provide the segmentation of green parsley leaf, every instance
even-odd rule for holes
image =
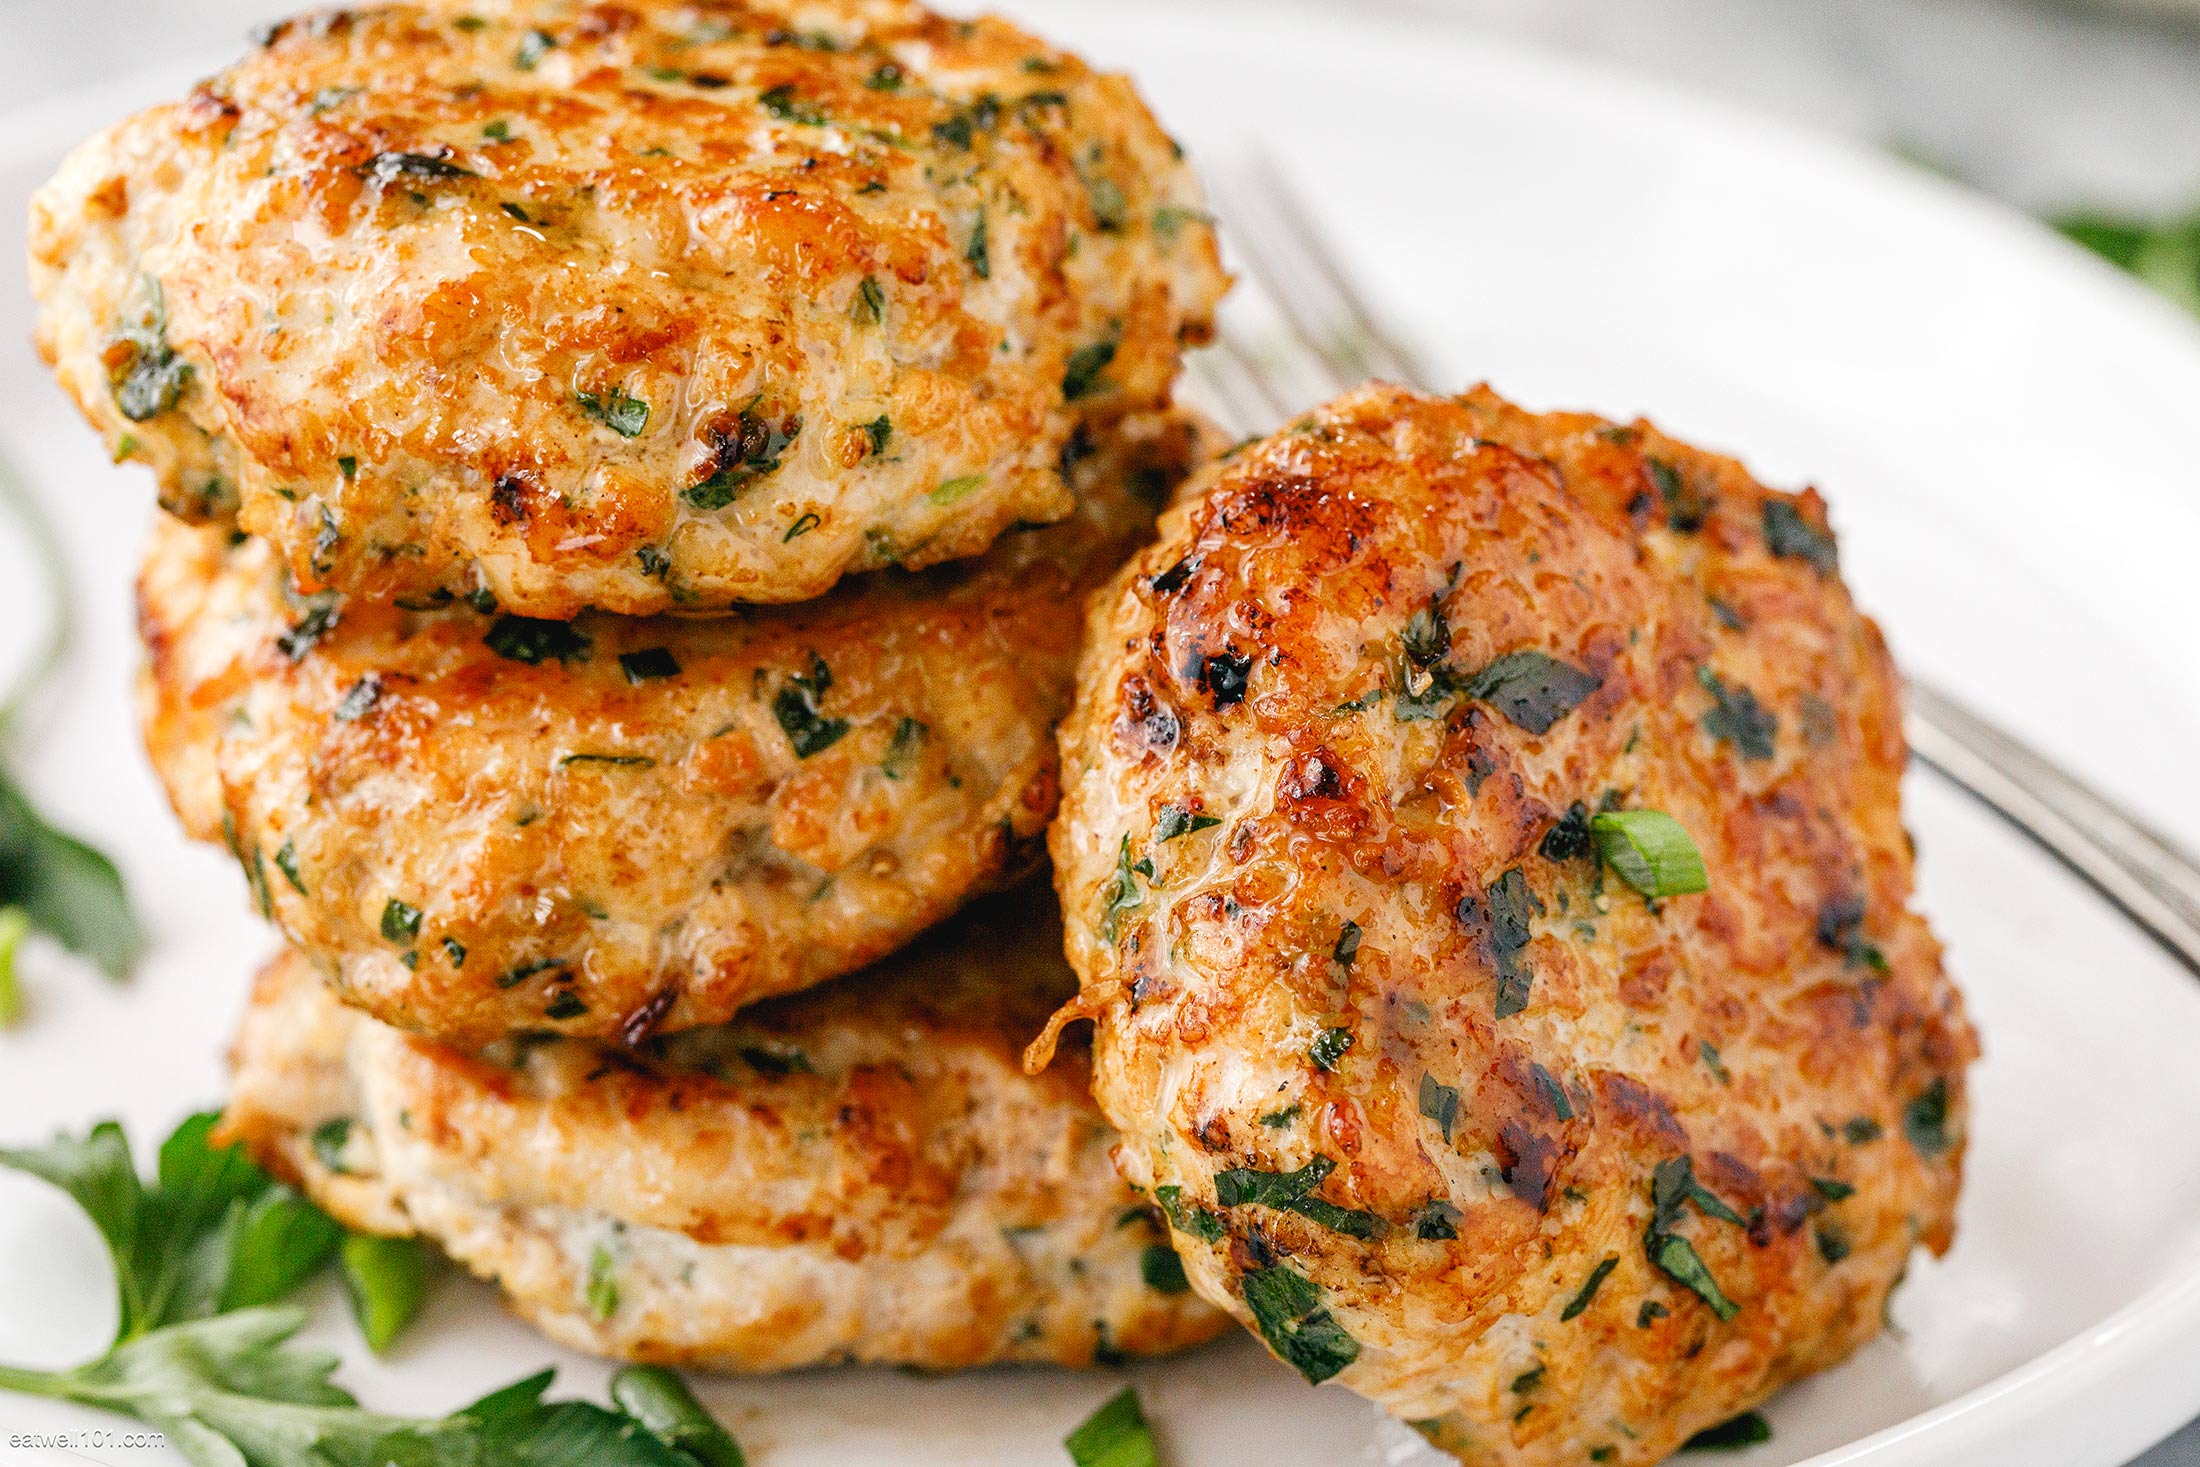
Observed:
[[[1322,1029],[1309,1048],[1309,1057],[1319,1070],[1333,1071],[1344,1055],[1354,1044],[1355,1036],[1351,1030],[1339,1027]]]
[[[1809,1182],[1818,1195],[1829,1202],[1839,1202],[1854,1195],[1855,1189],[1853,1185],[1837,1179],[1817,1177],[1810,1177]]]
[[[533,666],[552,659],[564,664],[587,660],[592,648],[591,639],[571,623],[508,615],[498,616],[484,635],[484,644],[499,656]]]
[[[1770,1440],[1772,1435],[1770,1424],[1761,1413],[1749,1411],[1699,1432],[1688,1439],[1679,1450],[1686,1451],[1722,1451],[1737,1450]]]
[[[352,1118],[339,1116],[323,1122],[310,1133],[309,1140],[310,1149],[316,1160],[330,1172],[339,1175],[350,1175],[352,1171],[345,1156],[354,1128]]]
[[[1498,976],[1493,1015],[1502,1020],[1524,1011],[1532,989],[1533,974],[1523,957],[1533,938],[1532,920],[1544,910],[1518,867],[1506,871],[1477,898],[1461,898],[1455,913],[1462,922],[1479,929]]]
[[[338,1258],[356,1321],[366,1343],[375,1354],[383,1353],[419,1312],[425,1301],[430,1257],[427,1247],[417,1239],[354,1234],[343,1239]]]
[[[880,766],[882,774],[889,779],[899,780],[907,775],[930,733],[928,725],[912,717],[904,716],[897,722],[887,750]]]
[[[1805,520],[1792,501],[1785,499],[1766,499],[1761,508],[1761,528],[1768,548],[1775,557],[1803,559],[1823,575],[1837,574],[1838,556],[1834,537]]]
[[[1141,1255],[1141,1277],[1149,1288],[1166,1295],[1180,1295],[1188,1292],[1190,1286],[1181,1261],[1173,1248],[1167,1244],[1151,1244],[1144,1248]]]
[[[1336,1168],[1333,1159],[1320,1156],[1293,1172],[1279,1173],[1234,1167],[1215,1174],[1217,1201],[1222,1206],[1259,1205],[1299,1214],[1329,1229],[1360,1239],[1374,1238],[1386,1230],[1383,1221],[1373,1214],[1328,1203],[1309,1194]]]
[[[1709,515],[1710,503],[1680,473],[1672,464],[1658,458],[1645,458],[1644,463],[1666,507],[1668,526],[1676,532],[1691,533],[1701,529]]]
[[[809,758],[838,742],[849,731],[850,723],[844,718],[827,718],[820,713],[819,701],[831,686],[831,672],[822,659],[813,654],[811,671],[807,676],[793,675],[780,688],[773,701],[773,714],[798,758]]]
[[[1129,835],[1125,833],[1120,843],[1117,869],[1111,884],[1102,894],[1102,914],[1098,929],[1102,939],[1112,944],[1118,939],[1122,914],[1140,905],[1142,901],[1136,878],[1141,873],[1151,880],[1153,868],[1150,860],[1132,861]]]
[[[974,274],[981,279],[990,279],[990,253],[987,215],[981,209],[963,256]]]
[[[422,910],[393,896],[387,900],[380,919],[380,931],[383,938],[391,943],[405,945],[418,937],[423,917]]]
[[[1699,1296],[1722,1322],[1729,1321],[1739,1312],[1739,1306],[1725,1296],[1711,1273],[1688,1240],[1675,1233],[1646,1237],[1646,1249],[1652,1262],[1670,1277]]]
[[[1061,390],[1066,401],[1077,401],[1102,389],[1106,384],[1102,374],[1115,358],[1119,343],[1111,338],[1078,348],[1068,357],[1061,383]]]
[[[1443,1140],[1450,1144],[1460,1100],[1460,1093],[1457,1088],[1439,1083],[1432,1074],[1424,1073],[1419,1083],[1418,1106],[1420,1115],[1437,1123]]]
[[[1219,1215],[1204,1208],[1185,1206],[1182,1200],[1182,1187],[1170,1184],[1156,1187],[1154,1196],[1166,1219],[1173,1228],[1206,1242],[1216,1242],[1227,1236],[1227,1226]]]
[[[1353,965],[1361,944],[1362,930],[1356,922],[1348,919],[1343,924],[1332,951],[1332,958],[1339,966],[1348,968]]]
[[[2049,221],[2065,236],[2097,254],[2195,314],[2200,314],[2200,209],[2181,218],[2153,220],[2099,213],[2075,213]]]
[[[126,975],[142,949],[144,941],[119,874],[112,862],[93,847],[49,825],[5,774],[0,774],[0,907],[20,909],[33,927],[91,960],[112,978]]]
[[[1320,1384],[1349,1366],[1359,1356],[1359,1343],[1337,1323],[1317,1285],[1290,1267],[1280,1264],[1253,1270],[1243,1276],[1240,1290],[1263,1338],[1277,1356],[1298,1370],[1310,1384]]]
[[[1135,1389],[1127,1387],[1108,1400],[1063,1440],[1073,1467],[1158,1467],[1158,1451]]]
[[[647,402],[626,392],[623,387],[614,386],[606,394],[576,393],[576,401],[586,415],[610,428],[622,438],[632,439],[645,430],[650,417],[650,408]]]
[[[1218,818],[1194,812],[1187,807],[1172,804],[1164,806],[1156,822],[1155,837],[1157,843],[1167,843],[1187,834],[1215,827],[1222,823]]]
[[[1453,1240],[1457,1238],[1457,1225],[1462,1215],[1457,1207],[1445,1200],[1433,1199],[1415,1212],[1413,1219],[1413,1232],[1418,1239],[1429,1241]]]
[[[1950,1140],[1946,1130],[1950,1111],[1947,1080],[1938,1077],[1922,1092],[1907,1103],[1903,1115],[1903,1135],[1912,1147],[1925,1157],[1936,1157],[1949,1150]]]
[[[1619,1259],[1614,1255],[1603,1258],[1592,1270],[1578,1292],[1563,1309],[1560,1317],[1562,1322],[1569,1322],[1578,1317],[1588,1309],[1601,1287],[1618,1265]]]
[[[1655,809],[1609,811],[1595,816],[1589,825],[1600,856],[1623,881],[1648,898],[1661,898],[1701,892],[1707,889],[1707,878],[1701,855],[1685,828],[1671,816]]]
[[[1531,648],[1501,656],[1463,683],[1461,690],[1468,698],[1489,702],[1509,721],[1531,734],[1542,735],[1601,686],[1603,679]]]
[[[1774,757],[1778,718],[1762,706],[1748,688],[1739,686],[1729,687],[1706,665],[1698,668],[1698,681],[1714,698],[1714,707],[1702,719],[1702,726],[1714,739],[1730,743],[1744,760],[1764,760]]]
[[[607,1246],[598,1243],[591,1251],[588,1262],[585,1289],[585,1301],[589,1314],[599,1322],[608,1319],[618,1308],[620,1297],[617,1279],[617,1261]]]
[[[979,473],[951,478],[940,483],[927,493],[928,500],[936,505],[945,506],[954,504],[985,484],[987,477]]]
[[[803,421],[799,415],[784,415],[776,418],[757,412],[753,404],[739,411],[733,433],[716,437],[710,475],[683,491],[684,502],[699,510],[710,511],[725,508],[751,481],[777,471],[784,454],[800,435]]]
[[[1716,1047],[1708,1041],[1698,1040],[1699,1056],[1707,1068],[1721,1085],[1731,1084],[1731,1077]]]
[[[873,324],[882,323],[885,306],[884,291],[875,276],[866,275],[859,285],[856,301],[850,312],[856,320]]]

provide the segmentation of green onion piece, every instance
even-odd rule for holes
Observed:
[[[338,1253],[341,1269],[356,1321],[367,1344],[375,1354],[381,1354],[418,1314],[426,1298],[428,1258],[426,1247],[416,1239],[352,1233],[345,1238]]]
[[[1065,1438],[1064,1444],[1075,1467],[1158,1467],[1158,1451],[1135,1389],[1126,1387],[1092,1414]]]
[[[609,1394],[614,1404],[658,1441],[696,1460],[703,1467],[746,1467],[746,1459],[739,1445],[704,1408],[677,1374],[657,1366],[629,1366],[618,1371],[609,1382]]]
[[[1593,817],[1590,830],[1602,858],[1622,880],[1646,897],[1659,898],[1706,891],[1707,877],[1700,852],[1684,827],[1671,816],[1661,811],[1643,809],[1606,812]]]

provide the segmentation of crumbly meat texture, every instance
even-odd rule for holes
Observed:
[[[1210,469],[1095,606],[1075,707],[1064,727],[1064,802],[1051,839],[1081,998],[1060,1017],[1096,1016],[1097,1097],[1121,1131],[1124,1175],[1168,1204],[1191,1279],[1314,1380],[1335,1376],[1475,1464],[1645,1463],[1872,1337],[1915,1245],[1949,1245],[1975,1037],[1912,897],[1912,854],[1901,822],[1899,684],[1879,633],[1844,590],[1820,498],[1765,490],[1740,467],[1637,425],[1520,411],[1483,389],[1453,402],[1377,385],[1351,394]],[[1647,900],[1600,853],[1597,814],[1668,813],[1699,847],[1709,890]]]
[[[1082,1060],[1037,1079],[1019,1072],[1017,1048],[1075,984],[1061,962],[1051,896],[1041,887],[985,923],[967,922],[886,968],[744,1014],[738,1023],[609,1052],[564,1039],[513,1039],[476,1058],[390,1029],[335,1001],[305,961],[289,953],[263,971],[235,1045],[227,1131],[351,1227],[429,1239],[503,1290],[512,1307],[561,1343],[607,1356],[759,1373],[847,1361],[951,1369],[1017,1360],[1081,1366],[1184,1348],[1228,1328],[1228,1319],[1187,1291],[1158,1221],[1112,1170],[1112,1134],[1090,1099]]]
[[[1154,515],[1196,451],[1184,420],[1149,417],[1121,425],[1078,466],[1080,510],[1069,522],[1009,535],[984,557],[919,573],[885,571],[851,581],[817,603],[704,618],[589,617],[570,624],[296,594],[265,543],[159,517],[140,579],[143,736],[187,830],[236,854],[254,902],[356,1002],[391,1024],[469,1046],[529,1028],[607,1039],[724,1021],[746,1002],[820,982],[885,956],[968,899],[1033,868],[1058,792],[1055,725],[1068,706],[1085,596],[1151,533]]]
[[[168,509],[270,538],[302,582],[375,597],[491,594],[508,611],[559,619],[591,607],[630,615],[810,599],[850,572],[971,556],[1014,523],[1061,519],[1072,499],[1056,459],[1077,427],[1163,404],[1184,343],[1204,339],[1225,280],[1192,174],[1130,86],[997,20],[954,21],[897,0],[762,0],[635,5],[483,0],[328,11],[272,28],[264,47],[174,103],[136,115],[81,146],[32,202],[31,257],[39,348],[116,454],[151,465]]]

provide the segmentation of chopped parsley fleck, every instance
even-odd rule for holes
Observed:
[[[1653,1217],[1644,1234],[1644,1248],[1651,1262],[1670,1277],[1699,1296],[1722,1322],[1730,1320],[1739,1312],[1739,1306],[1726,1296],[1692,1244],[1675,1231],[1688,1204],[1693,1203],[1704,1215],[1741,1226],[1744,1221],[1730,1206],[1695,1180],[1691,1158],[1684,1155],[1659,1163],[1652,1182]]]
[[[1564,1308],[1560,1316],[1561,1322],[1569,1322],[1578,1317],[1588,1309],[1605,1281],[1618,1266],[1619,1260],[1616,1255],[1604,1257],[1592,1270],[1579,1290]]]
[[[1351,1030],[1339,1027],[1322,1029],[1309,1048],[1309,1057],[1314,1065],[1322,1071],[1333,1071],[1355,1042],[1355,1036]]]
[[[1855,1189],[1852,1185],[1838,1179],[1818,1177],[1809,1178],[1810,1185],[1817,1194],[1828,1202],[1839,1202],[1854,1195]]]
[[[1432,1074],[1424,1073],[1420,1080],[1418,1094],[1418,1107],[1420,1115],[1435,1122],[1444,1141],[1450,1144],[1459,1106],[1460,1096],[1458,1089],[1441,1083]]]
[[[615,386],[604,394],[576,393],[576,402],[587,416],[608,427],[623,438],[632,439],[646,429],[651,410],[647,402],[626,392],[623,387]]]
[[[562,972],[570,969],[570,965],[566,960],[558,958],[542,958],[523,961],[498,976],[494,981],[498,989],[510,989],[539,974],[547,972]]]
[[[1333,1159],[1318,1157],[1293,1172],[1281,1173],[1235,1168],[1216,1173],[1217,1202],[1222,1206],[1259,1205],[1299,1214],[1318,1224],[1351,1237],[1369,1239],[1385,1231],[1385,1223],[1372,1213],[1338,1206],[1310,1195],[1335,1168]]]
[[[473,171],[455,163],[442,154],[391,151],[376,154],[357,170],[362,177],[385,186],[402,179],[417,183],[438,182],[477,177]]]
[[[1166,843],[1188,834],[1218,826],[1221,822],[1218,818],[1191,811],[1188,807],[1172,804],[1164,807],[1157,820],[1155,834],[1157,842]]]
[[[1493,1015],[1501,1020],[1519,1013],[1527,1006],[1534,975],[1522,958],[1532,938],[1532,918],[1544,910],[1518,867],[1503,873],[1478,899],[1469,895],[1458,902],[1456,914],[1461,921],[1480,928],[1498,978]]]
[[[1441,1199],[1432,1199],[1415,1212],[1412,1224],[1415,1236],[1425,1242],[1457,1239],[1457,1225],[1461,1218],[1460,1210],[1449,1202]]]
[[[927,497],[930,502],[943,507],[954,504],[985,484],[986,478],[982,473],[954,477],[944,481],[928,492]]]
[[[1655,1300],[1645,1300],[1637,1312],[1636,1328],[1648,1328],[1655,1320],[1667,1317],[1669,1312],[1663,1304]]]
[[[1121,914],[1138,906],[1142,900],[1136,878],[1142,874],[1150,881],[1154,873],[1151,859],[1132,860],[1130,838],[1127,832],[1120,841],[1118,865],[1113,880],[1102,896],[1102,915],[1098,930],[1103,939],[1112,944],[1117,940],[1120,929]]]
[[[1773,1434],[1770,1424],[1761,1413],[1750,1410],[1724,1422],[1696,1433],[1681,1446],[1681,1451],[1725,1451],[1738,1450],[1770,1440]]]
[[[1731,1076],[1723,1061],[1717,1048],[1709,1041],[1699,1040],[1697,1045],[1699,1057],[1710,1072],[1721,1085],[1730,1085]]]
[[[1864,1144],[1878,1140],[1883,1134],[1883,1129],[1879,1122],[1872,1118],[1864,1116],[1856,1116],[1843,1123],[1842,1132],[1845,1140],[1854,1145]]]
[[[1805,520],[1792,502],[1785,499],[1768,499],[1762,504],[1761,519],[1763,535],[1768,548],[1775,557],[1803,559],[1823,575],[1836,574],[1838,567],[1838,554],[1834,539]]]
[[[986,214],[981,210],[978,215],[963,256],[974,274],[981,279],[990,279],[990,252],[988,232],[988,220]]]
[[[1814,1237],[1821,1256],[1828,1265],[1838,1263],[1850,1255],[1852,1246],[1845,1231],[1829,1223],[1818,1225],[1814,1230]]]
[[[329,1172],[339,1175],[350,1175],[351,1171],[344,1158],[355,1122],[350,1117],[336,1117],[321,1123],[311,1132],[309,1140],[310,1148],[316,1160]]]
[[[806,512],[797,518],[784,534],[782,544],[787,543],[798,537],[807,533],[822,523],[821,516],[814,512]]]
[[[1189,1284],[1181,1261],[1172,1246],[1165,1244],[1148,1244],[1141,1253],[1141,1275],[1147,1286],[1162,1294],[1179,1295],[1189,1291]]]
[[[111,379],[114,400],[124,417],[133,422],[145,421],[174,407],[193,372],[191,365],[174,352],[166,337],[167,322],[163,295],[158,284],[147,277],[148,306],[138,322],[122,327],[117,339],[130,347],[130,354],[119,375]]]
[[[1951,1144],[1946,1128],[1949,1117],[1949,1096],[1946,1078],[1936,1078],[1926,1089],[1907,1103],[1903,1115],[1903,1135],[1910,1145],[1923,1156],[1936,1157],[1946,1152]]]
[[[1464,683],[1461,690],[1468,698],[1489,702],[1509,721],[1525,731],[1541,736],[1601,686],[1602,678],[1531,648],[1502,655]]]
[[[276,646],[292,662],[299,662],[338,621],[339,611],[336,599],[331,597],[314,603],[301,619],[276,638]]]
[[[1320,1384],[1349,1366],[1358,1357],[1360,1345],[1335,1321],[1317,1285],[1290,1267],[1279,1264],[1246,1272],[1241,1281],[1241,1292],[1264,1340],[1278,1356],[1298,1370],[1310,1384]]]
[[[1061,383],[1061,390],[1066,401],[1077,401],[1098,391],[1107,385],[1102,375],[1117,355],[1118,341],[1107,339],[1078,348],[1068,357]]]
[[[1700,666],[1697,673],[1698,681],[1714,698],[1714,707],[1702,720],[1703,728],[1716,739],[1732,744],[1740,756],[1747,760],[1771,759],[1775,751],[1774,741],[1777,731],[1777,717],[1763,707],[1749,688],[1737,685],[1730,688],[1707,666]]]
[[[1279,1110],[1261,1115],[1258,1119],[1263,1126],[1273,1129],[1282,1129],[1290,1126],[1302,1112],[1303,1107],[1297,1103]]]
[[[819,701],[831,686],[830,668],[813,652],[811,672],[807,675],[792,675],[780,688],[773,701],[773,713],[798,758],[809,758],[836,743],[848,732],[850,725],[846,718],[826,718],[819,711]]]
[[[887,92],[900,91],[905,79],[903,70],[897,63],[886,61],[877,66],[866,80],[865,85],[870,90]]]
[[[1210,216],[1200,210],[1173,205],[1165,205],[1156,209],[1152,215],[1151,226],[1155,236],[1165,242],[1174,241],[1187,224],[1204,224],[1210,222]]]
[[[1575,1112],[1564,1088],[1542,1064],[1531,1064],[1531,1072],[1542,1095],[1550,1105],[1556,1119],[1563,1122],[1573,1119]]]
[[[514,66],[521,71],[533,71],[546,54],[557,45],[556,39],[547,32],[540,29],[530,29],[522,37],[514,56]]]
[[[869,442],[871,455],[875,456],[883,454],[892,437],[892,425],[889,415],[882,414],[862,426]]]
[[[1700,852],[1684,827],[1666,812],[1644,809],[1600,812],[1589,824],[1601,859],[1628,885],[1650,899],[1702,892],[1707,889],[1707,877]]]
[[[770,1048],[760,1045],[745,1045],[737,1050],[740,1058],[759,1073],[775,1077],[782,1077],[794,1074],[814,1074],[815,1070],[806,1053],[799,1049],[790,1047]]]
[[[807,104],[798,99],[792,84],[781,84],[761,93],[758,98],[759,105],[776,119],[806,126],[824,126],[829,119],[813,105]]]
[[[650,647],[620,654],[617,660],[629,684],[637,685],[649,680],[678,676],[682,669],[673,653],[665,647]]]
[[[1182,1203],[1181,1187],[1173,1184],[1156,1187],[1154,1197],[1172,1228],[1207,1242],[1216,1242],[1227,1236],[1227,1228],[1220,1216],[1205,1208],[1187,1207]]]
[[[463,967],[467,953],[467,947],[455,938],[446,936],[441,939],[441,944],[453,968]]]
[[[882,323],[885,302],[883,289],[875,276],[866,275],[861,282],[851,312],[855,319],[873,324]]]
[[[380,918],[380,933],[385,940],[400,944],[408,943],[419,936],[423,915],[421,910],[393,896],[386,903]]]
[[[1342,967],[1352,967],[1361,944],[1362,930],[1357,922],[1348,919],[1343,925],[1332,951],[1333,960]]]
[[[335,722],[354,722],[364,717],[378,702],[382,689],[380,674],[371,672],[361,677],[345,694],[333,710],[331,716]]]
[[[502,614],[489,628],[483,638],[484,644],[496,655],[532,666],[553,658],[562,663],[586,660],[591,649],[591,640],[571,623]]]
[[[302,880],[293,841],[287,839],[274,855],[274,863],[300,896],[311,895]]]
[[[1666,507],[1668,526],[1677,532],[1691,533],[1700,529],[1708,516],[1710,506],[1706,499],[1693,488],[1673,465],[1661,459],[1646,458],[1645,465]]]
[[[885,777],[898,780],[906,775],[929,733],[928,725],[912,717],[904,716],[897,722],[880,768]]]
[[[544,1016],[550,1020],[559,1021],[580,1017],[588,1012],[587,1005],[569,988],[560,988],[551,993],[544,1009]]]

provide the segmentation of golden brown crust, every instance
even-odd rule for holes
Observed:
[[[513,1307],[563,1343],[615,1357],[759,1372],[850,1360],[952,1369],[1013,1360],[1087,1366],[1111,1354],[1162,1354],[1213,1337],[1227,1321],[1161,1272],[1162,1289],[1146,1281],[1148,1250],[1170,1257],[1159,1226],[1110,1165],[1111,1133],[1091,1102],[1083,1056],[1043,1078],[1020,1073],[1016,1048],[1074,981],[1062,966],[1050,895],[1042,888],[1011,894],[880,970],[750,1011],[728,1028],[692,1031],[625,1052],[548,1039],[505,1042],[478,1059],[386,1028],[336,1002],[295,953],[264,969],[235,1045],[226,1130],[354,1228],[427,1237],[503,1289]]]
[[[1820,502],[1762,489],[1738,466],[1636,425],[1518,411],[1484,390],[1452,402],[1376,386],[1349,395],[1205,473],[1095,607],[1075,708],[1064,726],[1064,809],[1051,838],[1084,1008],[1097,1012],[1097,1096],[1126,1139],[1118,1159],[1134,1184],[1177,1190],[1178,1244],[1194,1283],[1315,1376],[1334,1372],[1471,1463],[1645,1462],[1869,1338],[1915,1244],[1948,1245],[1975,1039],[1911,896],[1911,855],[1900,821],[1898,683],[1880,636],[1841,587]],[[1666,811],[1691,834],[1710,876],[1708,892],[1646,901],[1599,860],[1582,822],[1605,808]]]
[[[296,595],[264,543],[167,521],[157,526],[140,581],[145,742],[190,833],[231,846],[262,909],[358,1003],[395,1025],[471,1046],[529,1027],[603,1039],[724,1021],[745,1002],[819,982],[881,958],[968,899],[1031,868],[1058,793],[1053,727],[1067,706],[1084,595],[1150,532],[1153,514],[1194,451],[1182,420],[1152,417],[1118,425],[1079,467],[1080,511],[1071,522],[1011,535],[983,558],[921,573],[883,572],[851,581],[817,603],[702,619],[589,617],[570,625]]]
[[[301,581],[373,597],[490,593],[509,611],[562,618],[589,607],[629,614],[811,599],[848,572],[971,556],[1016,522],[1060,519],[1071,499],[1055,460],[1076,427],[1165,404],[1182,342],[1203,339],[1225,282],[1190,173],[1130,87],[996,20],[951,21],[899,0],[701,0],[675,5],[486,0],[333,10],[275,27],[267,44],[178,103],[152,109],[87,142],[33,202],[31,252],[40,348],[116,453],[153,466],[169,509],[271,538]]]

